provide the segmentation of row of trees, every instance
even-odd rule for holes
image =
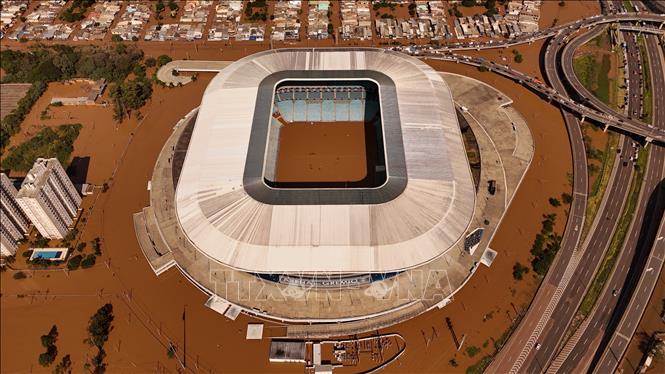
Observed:
[[[60,45],[49,46],[39,45],[31,47],[29,51],[7,50],[0,51],[0,62],[6,74],[1,83],[22,82],[27,82],[31,83],[60,81],[75,78],[105,79],[111,82],[124,80],[133,69],[143,58],[143,52],[134,46],[122,44],[118,44],[111,47],[89,46],[75,47]]]
[[[66,124],[61,125],[54,129],[47,127],[42,129],[33,137],[29,140],[11,149],[3,162],[3,167],[7,169],[26,172],[30,170],[36,158],[43,157],[49,158],[56,157],[65,168],[68,165],[70,156],[73,150],[73,145],[80,132],[81,124]]]
[[[98,349],[90,362],[85,363],[84,368],[88,371],[94,373],[104,373],[106,370],[106,364],[104,360],[106,356],[104,346],[108,339],[112,328],[111,324],[114,319],[112,304],[108,303],[97,310],[97,312],[90,318],[88,326],[88,338],[84,341],[89,345]]]

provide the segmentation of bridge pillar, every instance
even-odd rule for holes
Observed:
[[[659,30],[663,29],[663,27],[665,24],[665,22],[661,22],[661,24],[659,26]]]
[[[604,124],[603,132],[607,132],[607,131],[609,127],[609,126],[608,124]]]
[[[585,115],[582,115],[581,119],[580,124],[584,123],[585,119],[586,119]]]
[[[646,143],[651,143],[653,140],[653,138],[648,136],[645,138]]]

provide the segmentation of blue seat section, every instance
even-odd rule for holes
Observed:
[[[282,101],[277,103],[277,107],[279,110],[283,118],[287,121],[292,122],[293,120],[294,102],[289,100],[290,101]]]
[[[301,91],[296,91],[295,93],[294,91],[294,96],[295,100],[306,100],[307,98],[307,92]]]
[[[335,115],[335,104],[336,103],[331,100],[326,100],[322,101],[322,121],[325,122],[333,122],[336,120]]]
[[[321,114],[322,106],[321,101],[312,101],[307,103],[307,121],[320,122],[321,120]]]
[[[349,121],[349,102],[347,101],[343,101],[339,100],[335,102],[335,113],[336,121]]]
[[[349,94],[350,99],[355,100],[359,100],[363,99],[363,92],[361,91],[350,91]]]
[[[294,105],[293,116],[293,121],[298,122],[303,122],[307,120],[307,103],[304,101],[295,101],[293,105]]]
[[[355,86],[332,87],[282,87],[275,92],[275,111],[279,111],[285,120],[291,122],[325,122],[348,121],[369,121],[375,118],[379,105],[377,101],[366,102],[367,97],[364,88]]]
[[[308,92],[308,97],[307,95],[308,100],[321,100],[322,98],[321,93],[322,95],[322,91],[320,90],[311,90],[309,91]]]
[[[361,100],[353,100],[350,102],[349,109],[349,120],[352,121],[363,121],[364,117],[363,107],[362,102]]]

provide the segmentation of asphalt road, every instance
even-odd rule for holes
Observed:
[[[597,267],[602,259],[611,239],[626,196],[632,171],[630,163],[626,167],[619,161],[615,174],[608,187],[606,199],[607,204],[601,207],[597,214],[598,218],[587,242],[580,262],[584,265],[571,276],[569,286],[565,287],[560,297],[542,298],[536,297],[522,324],[488,370],[492,372],[505,372],[512,371],[541,372],[546,368],[556,351],[563,336],[583,297]],[[552,43],[557,48],[548,48],[545,55],[545,68],[548,79],[554,88],[560,92],[565,92],[565,87],[559,79],[557,67],[559,47],[563,46],[563,41],[567,36],[564,32],[555,37]],[[553,282],[563,279],[563,275],[574,261],[567,248],[561,247],[560,260],[549,270],[554,276],[547,281]],[[564,111],[564,117],[568,127],[578,124],[576,119]],[[621,146],[625,153],[631,149],[632,142],[626,138]],[[631,108],[639,107],[639,95],[630,97]],[[539,310],[551,308],[553,301],[555,306],[550,316],[544,315]],[[639,91],[639,78],[631,82],[632,89]],[[533,349],[533,337],[538,339],[540,349]],[[545,290],[550,285],[544,283],[544,296],[551,294]],[[577,217],[572,216],[568,219],[575,221]],[[572,141],[573,149],[578,148]],[[582,39],[588,40],[590,36]],[[625,154],[625,158],[631,157]]]
[[[588,234],[590,238],[582,249],[581,265],[575,272],[568,286],[564,291],[554,310],[552,316],[544,326],[539,338],[540,349],[532,351],[522,367],[528,372],[540,372],[545,370],[556,352],[562,339],[580,304],[593,277],[595,270],[599,265],[610,242],[629,188],[632,171],[630,164],[625,166],[619,161],[615,166],[616,170],[613,178],[609,183],[605,194],[606,204],[600,207],[596,215],[596,225]],[[562,53],[561,49],[550,49],[550,53],[546,53],[546,71],[548,78],[556,89],[565,92],[565,88],[559,77],[559,72],[563,70],[561,66],[557,69]],[[567,37],[562,32],[551,42],[563,47],[562,41]],[[630,140],[626,138],[621,146],[624,153],[630,146]]]
[[[588,186],[588,179],[586,161],[586,152],[578,119],[568,111],[562,110],[571,145],[573,168],[573,199],[560,250],[522,321],[507,343],[501,350],[486,371],[492,373],[506,373],[520,371],[524,364],[530,365],[532,357],[530,353],[538,342],[539,336],[547,320],[551,318],[562,291],[567,285],[577,264],[573,257],[579,243],[585,215]],[[546,66],[547,75],[553,77],[550,82],[555,90],[564,93],[565,89],[557,77],[554,59],[545,59],[551,63]]]
[[[597,306],[587,318],[590,322],[579,336],[573,347],[566,346],[562,352],[568,357],[561,365],[556,368],[559,373],[585,372],[591,363],[596,351],[603,348],[598,346],[602,336],[608,327],[612,316],[618,311],[616,307],[619,300],[626,298],[627,290],[623,285],[638,245],[638,240],[650,191],[649,182],[659,182],[659,173],[653,161],[649,163],[646,175],[647,182],[642,190],[646,192],[646,197],[641,198],[628,235],[616,263],[615,270],[597,301]],[[623,35],[627,45],[627,67],[629,71],[629,82],[628,111],[635,116],[639,116],[641,112],[641,65],[639,49],[632,33],[624,32]],[[633,152],[632,147],[624,145],[622,159],[627,159]],[[584,38],[579,38],[571,42],[567,48],[575,49]],[[629,184],[629,180],[624,183]]]
[[[639,210],[642,210],[642,224],[638,226],[642,230],[632,230],[631,237],[640,232],[640,237],[637,241],[637,254],[627,266],[625,262],[622,268],[615,272],[612,279],[624,280],[623,288],[610,322],[610,326],[604,336],[592,362],[594,372],[599,373],[614,372],[634,333],[652,294],[665,259],[665,220],[662,215],[665,203],[665,148],[655,146],[652,150],[645,183],[644,196],[640,202]],[[646,40],[652,86],[654,91],[653,120],[656,126],[665,128],[665,58],[662,47],[658,45],[657,37],[647,36]]]
[[[488,369],[488,372],[539,372],[545,369],[559,346],[566,329],[575,313],[611,238],[617,219],[621,212],[623,203],[629,184],[632,168],[619,163],[606,195],[607,204],[596,214],[606,220],[599,219],[588,236],[585,251],[575,251],[579,241],[579,229],[583,226],[586,195],[586,161],[577,118],[564,109],[563,113],[569,133],[573,155],[574,171],[573,193],[574,199],[560,251],[521,324]],[[506,66],[495,64],[482,59],[450,54],[441,57],[454,61],[479,66],[488,66],[492,71],[508,77],[548,96],[557,93],[565,93],[565,88],[559,78],[563,69],[559,68],[560,50],[569,36],[581,28],[573,25],[567,27],[553,38],[545,53],[545,69],[553,90],[536,80]],[[632,110],[639,110],[639,95],[629,97]],[[571,102],[578,111],[584,113],[574,101],[566,97],[561,103],[570,107]],[[631,81],[633,92],[637,90],[634,86],[639,80],[635,74],[640,73],[633,69]],[[603,113],[614,113],[602,103],[596,107]],[[622,144],[625,153],[632,145],[629,139]],[[635,46],[631,46],[631,59],[636,59]],[[663,133],[662,128],[652,128],[654,134]],[[428,51],[427,55],[442,56],[437,52]],[[656,168],[658,164],[651,162],[649,168]],[[630,120],[643,126],[640,120]],[[584,265],[577,269],[579,262]],[[582,207],[576,204],[583,201]],[[534,349],[537,344],[540,349]],[[638,113],[633,111],[630,115]]]
[[[497,64],[479,57],[472,57],[445,52],[428,51],[418,55],[422,57],[436,58],[476,66],[482,66],[496,73],[509,78],[539,93],[550,100],[554,100],[562,106],[588,118],[604,124],[609,127],[621,130],[627,133],[638,135],[665,145],[665,129],[658,129],[644,123],[638,119],[632,119],[612,111],[598,110],[580,103],[541,82],[540,81],[506,65]],[[567,33],[561,33],[554,38],[552,44],[556,50],[561,47]],[[546,53],[549,53],[550,45],[548,45]],[[573,28],[570,32],[578,30]]]

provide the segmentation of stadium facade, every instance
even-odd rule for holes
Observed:
[[[489,239],[483,235],[483,216],[476,208],[477,188],[471,173],[451,93],[442,77],[422,61],[393,51],[368,48],[349,49],[285,49],[262,52],[236,61],[217,74],[207,87],[200,106],[180,121],[159,155],[150,184],[150,205],[133,216],[140,247],[156,275],[174,266],[211,298],[206,305],[232,319],[241,312],[309,327],[291,335],[326,336],[361,332],[399,322],[437,306],[442,308],[468,280],[482,260],[475,248],[486,247]],[[324,142],[313,146],[298,138],[293,149],[286,151],[286,136],[298,126],[301,133]],[[350,137],[358,123],[364,126],[361,154]],[[349,137],[329,155],[325,143],[344,139],[341,135]],[[284,168],[303,168],[303,175],[284,173]],[[312,332],[312,322],[322,327]],[[350,167],[363,161],[360,169]]]

